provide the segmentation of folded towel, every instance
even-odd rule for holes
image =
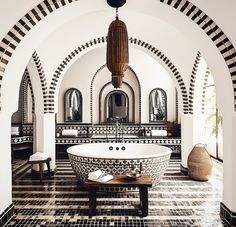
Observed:
[[[151,133],[152,136],[167,136],[167,130],[152,130]]]
[[[92,172],[88,174],[88,179],[91,180],[97,179],[103,175],[104,175],[105,172],[99,169],[99,170]]]
[[[11,127],[11,132],[16,132],[20,131],[20,128],[18,127]]]
[[[14,136],[19,136],[20,134],[20,132],[18,131],[11,131],[11,135]]]
[[[65,129],[63,130],[62,131],[62,136],[77,137],[78,135],[78,131],[75,129]]]
[[[36,161],[45,160],[50,157],[45,153],[39,152],[37,152],[35,153],[29,157],[30,162],[31,161]]]
[[[97,179],[92,179],[94,180],[90,179],[88,180],[90,180],[102,183],[104,183],[108,181],[113,179],[113,175],[106,175]]]
[[[11,135],[20,135],[20,128],[17,126],[12,126],[11,129]]]

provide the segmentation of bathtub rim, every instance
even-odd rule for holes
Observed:
[[[145,155],[145,154],[141,156],[140,157],[140,153],[138,157],[123,157],[125,156],[119,157],[100,157],[98,155],[92,156],[82,154],[84,155],[75,154],[73,151],[71,153],[71,148],[85,145],[89,145],[87,144],[77,144],[79,145],[74,145],[67,148],[67,152],[69,156],[70,155],[76,156],[82,158],[98,159],[115,160],[136,160],[151,159],[160,157],[164,156],[171,155],[172,151],[169,147],[164,146],[157,144],[141,144],[144,145],[148,145],[157,146],[165,148],[165,151],[163,151],[160,153],[159,154],[157,153],[150,155]],[[100,144],[107,145],[121,145],[119,146],[127,145],[126,143],[102,143]],[[132,146],[132,144],[127,144],[130,145]],[[113,151],[112,151],[110,152],[115,152]],[[121,152],[126,152],[124,151],[123,151]]]

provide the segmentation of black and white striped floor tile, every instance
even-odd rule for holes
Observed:
[[[180,161],[176,159],[172,159],[166,172],[160,184],[155,188],[149,189],[149,217],[138,217],[138,210],[134,207],[138,205],[139,199],[137,192],[125,192],[108,194],[100,193],[98,195],[97,215],[92,217],[88,217],[88,192],[81,186],[78,183],[68,160],[57,160],[57,172],[55,176],[50,179],[44,178],[42,185],[39,180],[31,175],[30,170],[26,172],[19,178],[15,179],[13,183],[13,200],[16,214],[7,226],[22,227],[26,226],[35,227],[40,227],[45,226],[54,227],[66,226],[71,227],[96,226],[101,227],[105,226],[128,227],[139,227],[143,226],[147,227],[168,226],[207,226],[211,227],[216,226],[224,226],[219,215],[220,202],[222,197],[222,176],[219,174],[214,174],[208,182],[199,182],[191,180],[188,176],[182,175],[179,170]]]

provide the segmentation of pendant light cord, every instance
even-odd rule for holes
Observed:
[[[116,8],[116,20],[119,20],[118,13],[118,8]]]

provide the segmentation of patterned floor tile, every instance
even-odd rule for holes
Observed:
[[[44,178],[42,185],[39,180],[31,175],[30,170],[25,173],[13,181],[13,200],[15,207],[15,217],[5,226],[12,227],[22,227],[26,226],[35,227],[43,227],[41,226],[55,227],[59,226],[78,227],[106,227],[110,226],[119,227],[138,227],[179,226],[177,227],[188,226],[211,227],[226,226],[221,220],[219,215],[220,203],[222,196],[222,172],[215,172],[208,182],[200,182],[194,181],[187,176],[182,175],[179,168],[180,164],[180,160],[172,158],[162,180],[158,186],[149,190],[149,216],[145,217],[140,217],[137,209],[139,200],[138,192],[104,193],[102,192],[98,193],[98,198],[97,215],[92,217],[88,217],[88,193],[84,187],[79,184],[72,170],[68,160],[57,160],[57,172],[55,176],[50,179]]]

